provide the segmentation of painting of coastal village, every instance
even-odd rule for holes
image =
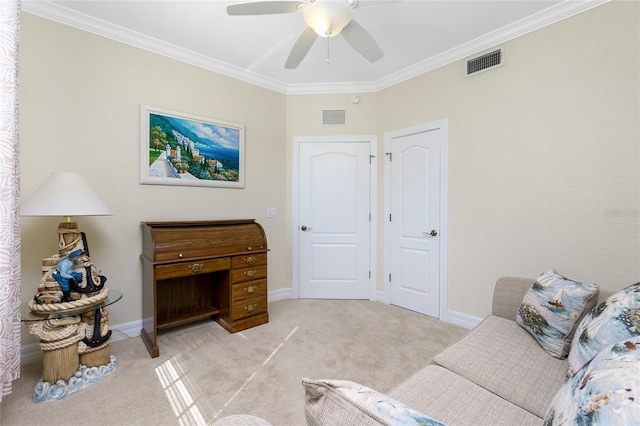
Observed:
[[[227,187],[244,188],[243,171],[244,126],[239,125],[147,107],[142,106],[141,111],[141,183],[150,184]]]

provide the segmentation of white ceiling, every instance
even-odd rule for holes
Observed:
[[[226,5],[245,1],[176,1],[128,0],[41,1],[23,0],[23,11],[53,20],[284,93],[327,93],[374,92],[452,62],[472,55],[529,32],[602,4],[605,0],[580,0],[558,1],[535,0],[463,1],[412,0],[354,9],[353,16],[373,37],[385,53],[384,59],[371,64],[350,47],[340,35],[329,40],[330,64],[326,64],[328,39],[318,38],[307,56],[295,70],[285,70],[284,64],[291,48],[306,26],[300,13],[254,16],[227,16]],[[509,59],[505,51],[505,63]]]

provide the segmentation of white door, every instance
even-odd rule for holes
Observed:
[[[300,298],[370,299],[369,267],[370,255],[370,159],[371,151],[369,142],[301,142],[299,146],[298,195],[298,279],[298,293]]]
[[[441,182],[441,148],[443,132],[440,126],[427,126],[422,128],[399,131],[387,137],[387,147],[389,151],[387,171],[390,175],[390,200],[389,219],[390,254],[389,299],[390,303],[434,317],[440,318],[440,300],[441,268],[440,260],[441,234]]]

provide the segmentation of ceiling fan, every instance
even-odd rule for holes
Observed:
[[[372,63],[381,59],[385,54],[370,34],[352,18],[352,9],[391,3],[398,1],[362,0],[308,0],[302,1],[285,0],[281,1],[259,1],[227,5],[227,15],[261,15],[291,13],[302,13],[307,26],[295,43],[285,63],[285,69],[295,69],[305,57],[318,37],[333,37],[341,34],[351,46],[355,50]]]

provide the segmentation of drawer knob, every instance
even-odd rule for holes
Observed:
[[[253,285],[251,286],[245,287],[244,290],[246,293],[251,294],[255,293],[257,286]]]
[[[248,312],[253,312],[257,308],[257,304],[249,304],[251,305],[247,305],[243,308]]]
[[[251,278],[255,277],[256,273],[256,271],[254,270],[248,270],[250,271],[245,271],[244,274],[246,277]]]
[[[244,259],[245,263],[251,265],[255,264],[256,260],[257,259],[253,256],[251,256]]]
[[[203,266],[205,265],[196,263],[195,264],[189,265],[188,268],[192,270],[194,272],[199,272],[203,270]]]
[[[179,253],[178,256],[179,258],[183,258],[183,254],[181,253]]]

